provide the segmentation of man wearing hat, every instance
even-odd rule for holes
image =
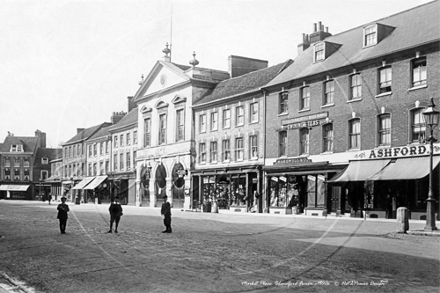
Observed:
[[[68,212],[70,211],[69,206],[64,202],[66,202],[66,198],[64,195],[61,199],[61,203],[59,204],[57,208],[58,212],[57,218],[59,219],[60,230],[62,234],[63,234],[67,233],[65,232],[68,216]]]
[[[123,211],[122,208],[121,204],[119,202],[119,198],[120,197],[116,196],[111,204],[109,208],[110,216],[110,230],[106,233],[112,233],[113,222],[115,222],[115,233],[118,233],[118,227],[120,219],[123,214],[122,211]]]
[[[171,207],[169,202],[167,202],[167,195],[164,195],[163,198],[164,201],[161,208],[161,213],[164,217],[164,224],[166,228],[166,230],[161,233],[172,233],[171,224]]]

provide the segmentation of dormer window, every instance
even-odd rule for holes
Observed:
[[[23,146],[20,144],[16,145],[11,145],[11,147],[10,151],[13,152],[23,152]]]
[[[376,23],[365,26],[363,29],[363,48],[368,47],[376,45],[389,35],[389,34],[396,28],[391,26],[385,25],[379,23]]]
[[[325,41],[324,41],[316,43],[313,47],[314,52],[313,59],[314,57],[313,62],[316,62],[323,61],[333,54],[336,51],[341,47],[341,45],[336,43]]]
[[[319,43],[315,45],[314,46],[314,62],[321,61],[325,59],[325,48],[324,43]]]
[[[371,46],[377,44],[377,25],[371,25],[364,28],[364,47]]]

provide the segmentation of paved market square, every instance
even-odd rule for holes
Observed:
[[[221,210],[219,214],[191,212],[173,209],[172,234],[160,233],[164,228],[159,209],[125,206],[118,234],[107,234],[109,221],[108,205],[83,204],[79,205],[71,204],[66,234],[60,233],[56,216],[56,204],[49,205],[45,202],[15,201],[1,200],[0,205],[0,273],[1,292],[284,292],[439,292],[440,255],[440,237],[396,234],[396,220],[329,217],[310,217],[290,215],[247,214],[228,212]],[[410,230],[422,230],[425,222],[410,220]],[[15,281],[16,288],[8,284],[7,278]]]

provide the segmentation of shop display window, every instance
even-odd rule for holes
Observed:
[[[282,207],[289,208],[295,206],[299,203],[299,192],[298,188],[299,188],[296,176],[294,175],[289,175],[285,176],[275,176],[271,177],[270,182],[270,203],[269,203],[271,207]]]
[[[207,176],[203,178],[203,185],[202,189],[203,195],[203,200],[204,204],[216,202],[219,208],[227,209],[232,206],[237,207],[246,206],[247,197],[246,178],[240,176],[234,175],[236,176],[226,177],[222,176],[217,177],[213,176]]]

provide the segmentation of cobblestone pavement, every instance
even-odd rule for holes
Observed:
[[[56,217],[56,205],[39,202],[13,201],[2,200],[0,205],[0,282],[5,286],[5,275],[16,283],[16,288],[0,286],[0,291],[15,292],[291,292],[438,292],[440,267],[440,237],[395,234],[396,225],[395,220],[339,218],[333,217],[321,218],[304,216],[226,213],[221,210],[219,214],[187,212],[173,209],[173,234],[162,234],[163,222],[158,209],[125,206],[118,234],[106,234],[108,227],[108,205],[83,204],[70,206],[67,234],[60,234]],[[410,229],[423,229],[424,221],[410,221]]]

